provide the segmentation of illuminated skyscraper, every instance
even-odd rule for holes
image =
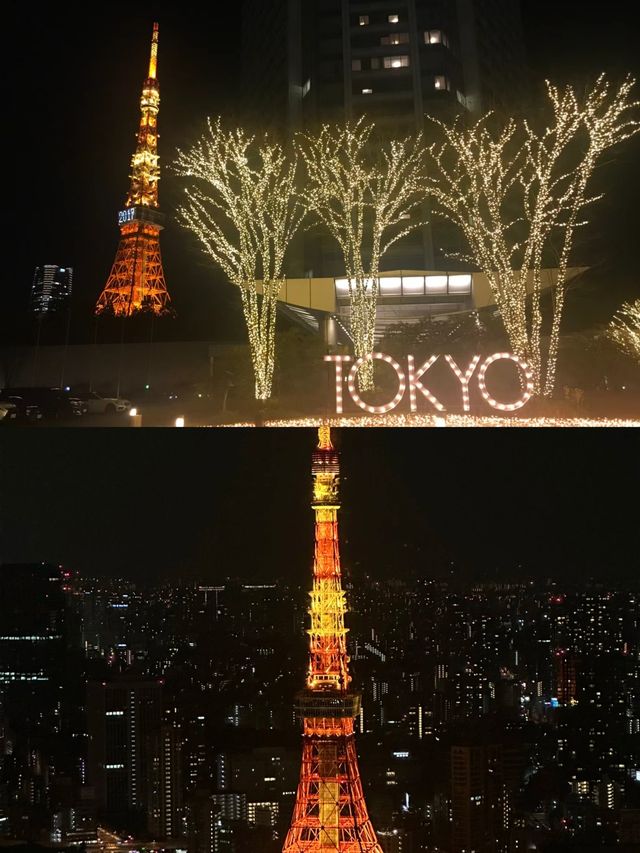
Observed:
[[[315,514],[315,550],[310,610],[310,657],[306,688],[297,696],[296,710],[303,723],[303,749],[301,773],[291,825],[283,847],[284,853],[307,851],[314,853],[382,853],[367,812],[357,761],[354,733],[354,720],[359,714],[361,695],[351,688],[346,645],[345,610],[345,595],[342,589],[337,519],[339,467],[338,455],[332,445],[329,428],[321,428],[318,447],[313,456],[312,471],[314,484],[313,507]]]
[[[165,281],[161,257],[159,236],[165,220],[159,210],[158,191],[160,172],[158,149],[158,117],[160,102],[159,84],[157,78],[159,26],[154,24],[148,79],[144,83],[141,101],[141,116],[137,148],[132,161],[131,183],[124,210],[119,213],[121,240],[110,276],[96,307],[96,314],[111,313],[116,316],[129,317],[143,310],[160,316],[168,310],[170,300]]]
[[[139,681],[123,679],[107,683],[89,683],[87,705],[89,744],[88,757],[89,782],[95,789],[96,801],[100,815],[114,821],[125,823],[138,815],[141,821],[145,818],[150,802],[150,786],[164,770],[171,772],[171,761],[162,763],[155,774],[153,743],[164,749],[165,739],[160,733],[162,718],[162,685],[156,681]]]
[[[442,113],[442,109],[474,113],[511,104],[521,99],[525,85],[524,45],[519,0],[299,0],[273,0],[268,5],[258,0],[243,0],[243,38],[247,107],[260,112],[260,104],[270,103],[269,120],[292,127],[313,125],[319,121],[350,119],[366,113],[395,133],[423,128],[425,114]]]
[[[73,272],[72,267],[60,267],[56,265],[48,264],[36,268],[30,298],[30,309],[33,314],[44,316],[64,311],[68,308],[72,292]]]

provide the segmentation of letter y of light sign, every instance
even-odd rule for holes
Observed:
[[[446,359],[449,365],[459,380],[462,386],[463,404],[465,414],[471,411],[469,388],[469,383],[481,359],[481,355],[476,355],[469,366],[467,370],[464,374],[455,361],[450,355],[445,355]]]

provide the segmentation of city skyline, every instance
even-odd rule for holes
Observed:
[[[293,580],[304,577],[309,564],[311,523],[306,511],[308,454],[314,430],[218,430],[215,452],[209,450],[209,431],[197,431],[184,443],[181,431],[138,432],[106,431],[99,444],[79,430],[38,433],[39,453],[34,455],[33,433],[15,434],[0,446],[0,478],[13,486],[3,491],[0,562],[56,561],[87,576],[128,577],[134,580],[217,580],[228,577]],[[346,568],[360,575],[409,577],[414,573],[466,583],[472,579],[526,578],[577,581],[590,576],[633,582],[639,569],[632,534],[636,509],[631,501],[640,473],[633,433],[622,431],[616,443],[623,462],[611,467],[609,448],[596,431],[579,437],[546,430],[524,450],[518,433],[498,429],[460,447],[460,431],[367,430],[366,451],[360,429],[335,432],[343,460],[343,548]],[[101,462],[108,458],[119,459],[119,472]]]

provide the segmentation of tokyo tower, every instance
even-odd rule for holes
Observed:
[[[319,445],[313,456],[312,467],[315,522],[315,550],[313,570],[313,586],[310,596],[310,659],[306,688],[296,696],[296,710],[303,723],[303,748],[301,773],[291,825],[283,847],[283,853],[310,851],[314,853],[382,853],[366,808],[357,761],[354,733],[354,721],[360,710],[360,694],[351,689],[346,646],[345,609],[345,594],[342,589],[337,520],[339,468],[338,454],[333,447],[329,428],[324,426],[319,432]]]
[[[95,309],[96,314],[110,313],[119,317],[129,317],[140,312],[162,315],[169,310],[170,299],[166,286],[162,264],[159,235],[165,219],[158,209],[158,183],[160,179],[158,148],[158,120],[160,94],[157,76],[159,26],[156,22],[153,31],[149,75],[144,84],[141,101],[141,118],[136,151],[133,157],[130,187],[124,210],[119,213],[118,223],[121,231],[121,240],[109,278]]]

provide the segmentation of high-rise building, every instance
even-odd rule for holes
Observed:
[[[4,710],[13,728],[33,735],[36,731],[44,734],[59,730],[61,714],[61,691],[68,663],[67,650],[73,639],[70,635],[71,617],[64,589],[65,573],[60,567],[48,564],[0,565],[0,695],[3,700]]]
[[[466,111],[476,115],[487,108],[506,108],[519,102],[525,90],[524,42],[518,0],[327,0],[245,0],[243,10],[243,61],[246,78],[246,106],[252,119],[270,122],[290,132],[303,126],[312,127],[319,122],[352,119],[366,114],[394,133],[423,130],[425,114]]]
[[[65,311],[69,306],[72,293],[73,277],[73,267],[62,267],[50,264],[36,267],[31,291],[30,304],[30,311],[34,314],[41,317]]]
[[[426,115],[442,119],[466,114],[475,120],[486,109],[520,109],[527,89],[519,0],[271,0],[243,0],[243,57],[246,122],[253,129],[266,129],[290,140],[297,130],[313,131],[323,123],[354,121],[364,116],[376,123],[378,137],[401,137],[421,131],[430,136],[433,126],[424,120]],[[418,318],[469,313],[482,306],[473,301],[471,275],[451,258],[464,250],[459,232],[447,221],[434,221],[425,201],[419,218],[424,224],[389,249],[382,261],[382,271],[391,275],[382,277],[378,307],[378,328],[413,322]],[[287,259],[287,275],[291,281],[306,280],[318,297],[323,279],[336,279],[336,312],[338,329],[348,323],[348,289],[342,256],[334,240],[316,231],[296,239]],[[293,317],[312,328],[307,316],[324,321],[314,310],[325,301],[291,299]]]
[[[89,743],[88,756],[88,782],[94,786],[98,811],[108,820],[125,823],[132,821],[143,827],[148,823],[149,804],[152,800],[150,787],[159,775],[174,773],[174,757],[158,759],[154,767],[154,758],[158,746],[163,750],[166,743],[171,747],[173,735],[167,739],[162,736],[162,684],[157,681],[144,681],[130,680],[125,677],[111,682],[93,682],[88,685],[87,707]],[[164,823],[170,818],[165,814]]]
[[[479,853],[506,853],[511,823],[511,814],[513,793],[520,784],[524,767],[524,750],[517,745],[478,742],[477,738],[451,747],[452,824],[451,853],[470,853],[475,850]]]
[[[147,809],[149,831],[157,838],[171,839],[183,835],[183,800],[182,745],[181,730],[179,726],[171,724],[164,724],[149,738],[148,747],[151,752],[149,761],[150,769]]]

